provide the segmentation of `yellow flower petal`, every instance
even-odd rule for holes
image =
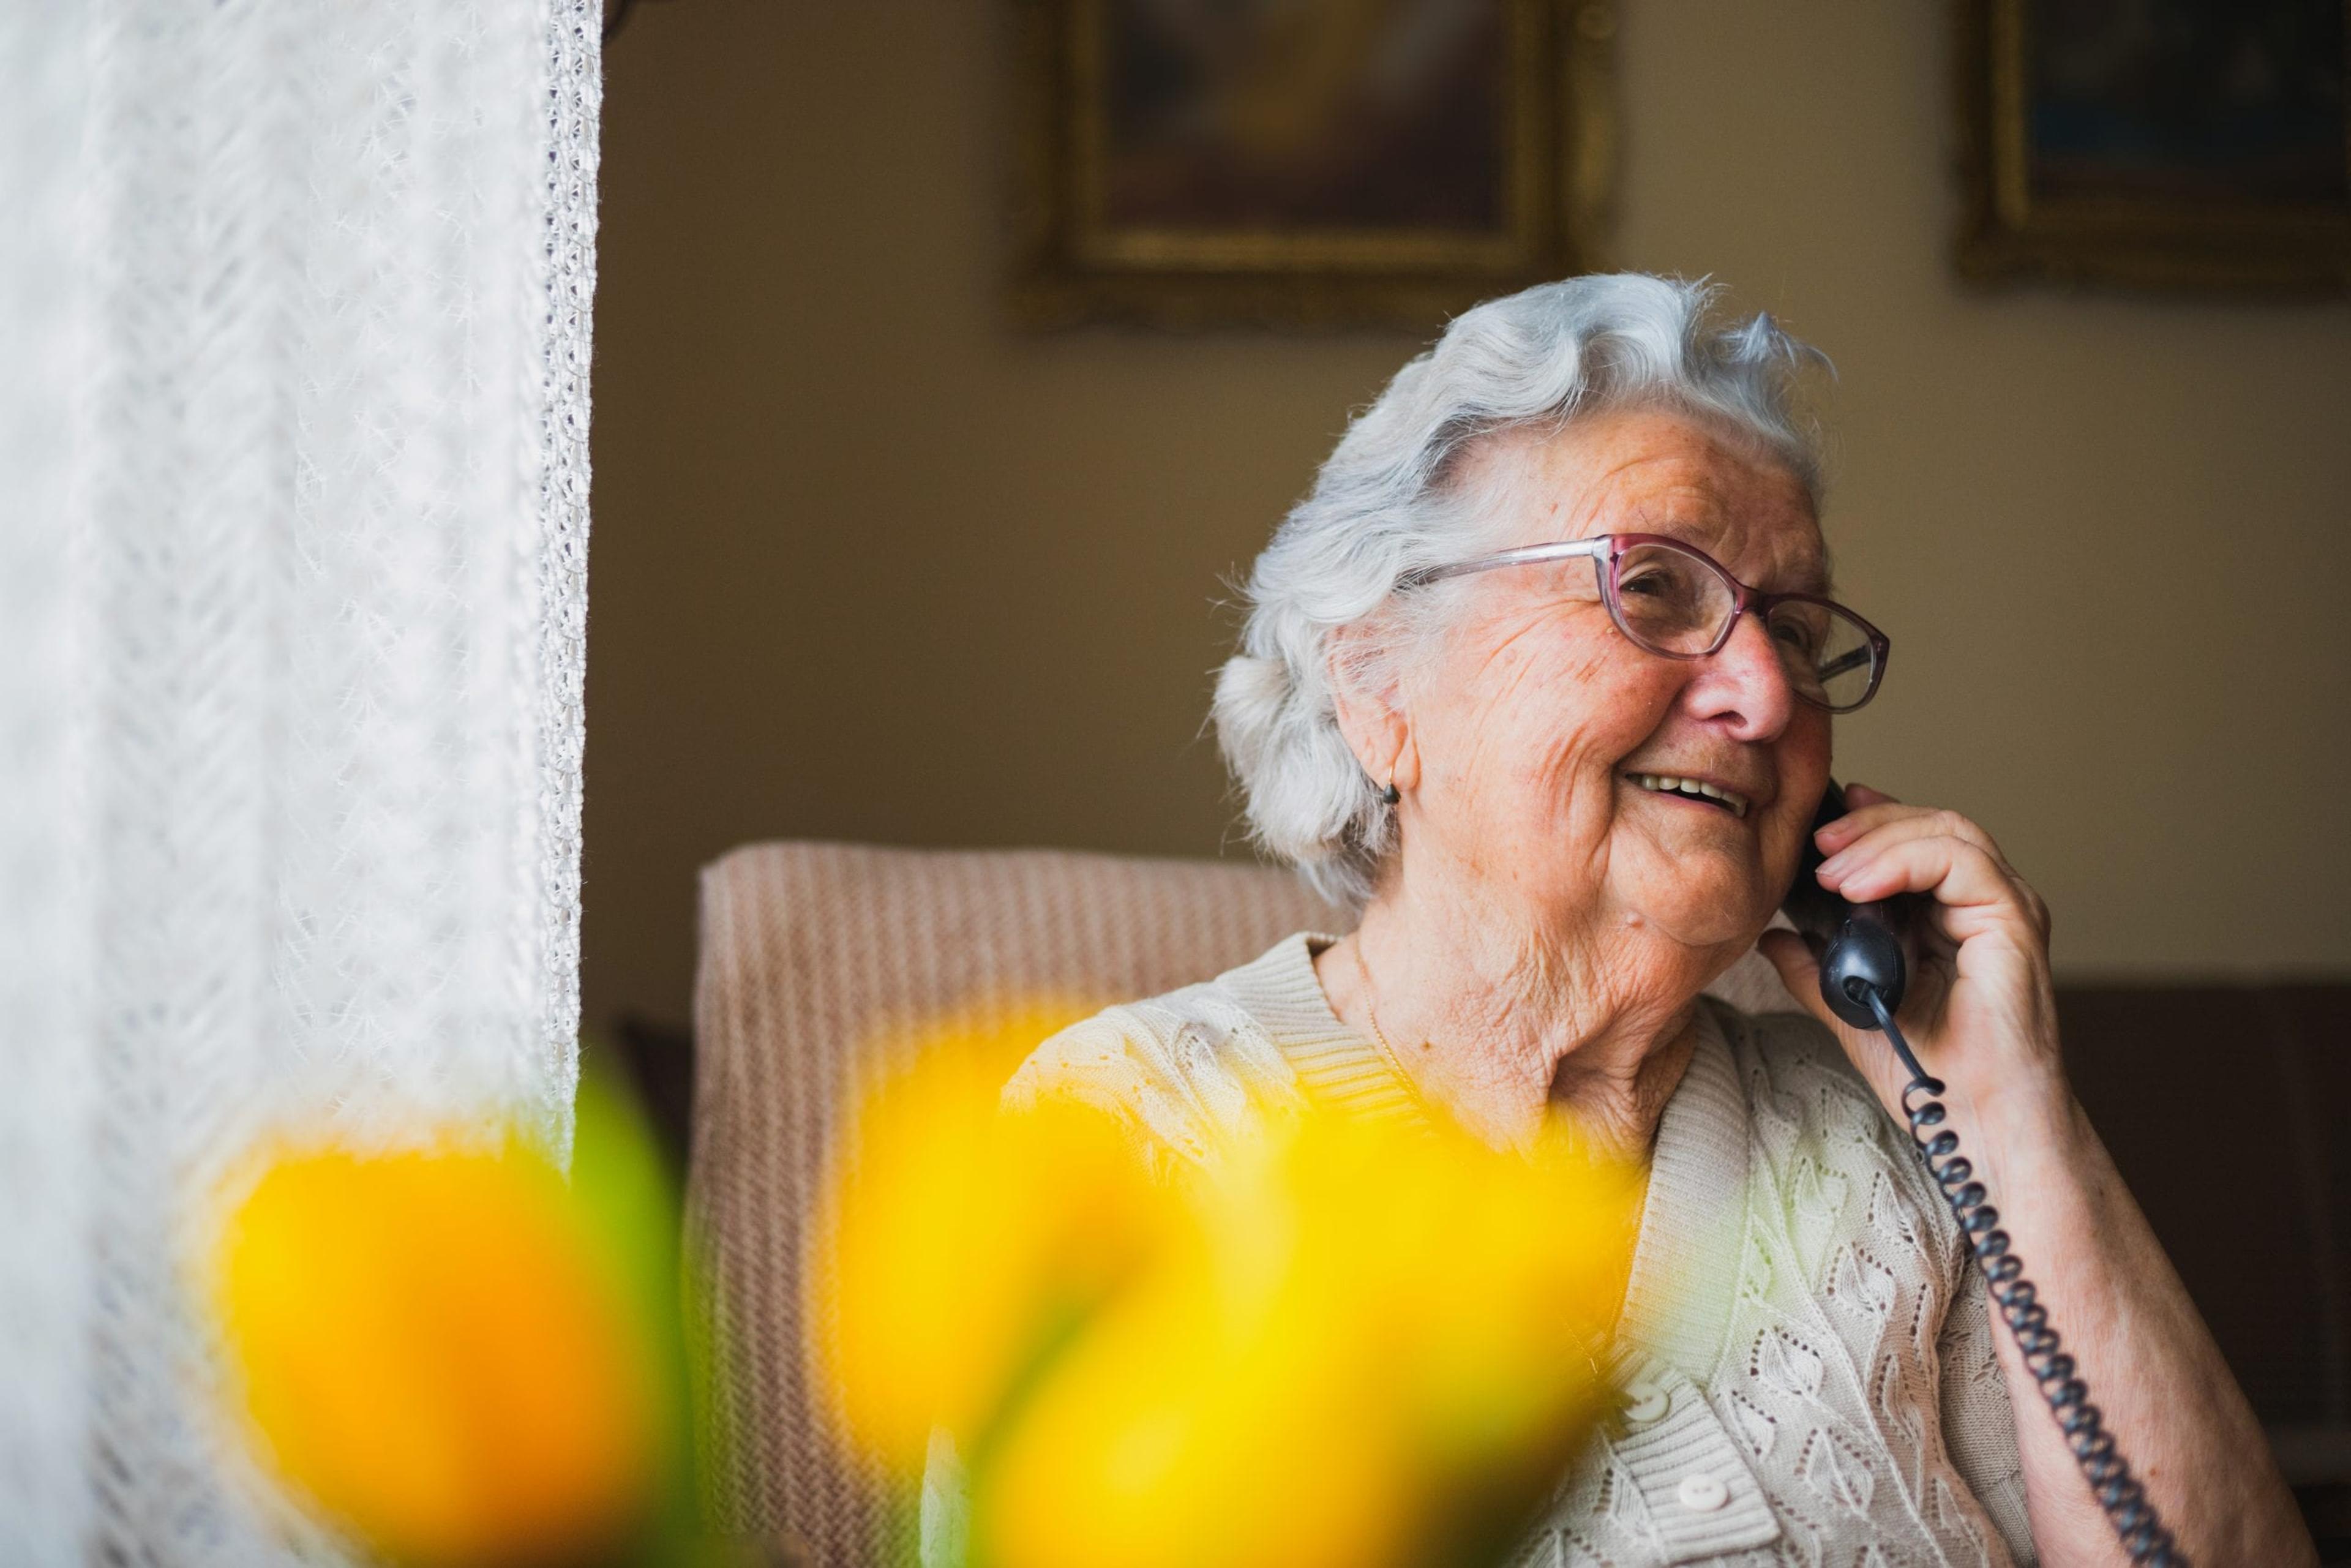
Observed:
[[[943,1050],[868,1103],[825,1209],[809,1299],[812,1334],[852,1433],[904,1474],[918,1467],[934,1422],[954,1432],[968,1469],[975,1559],[1000,1568],[1394,1568],[1496,1552],[1558,1478],[1602,1409],[1599,1365],[1621,1301],[1642,1195],[1636,1172],[1587,1159],[1562,1130],[1528,1158],[1495,1154],[1460,1134],[1330,1115],[1270,1116],[1269,1134],[1225,1151],[1210,1169],[1153,1181],[1111,1119],[1077,1106],[998,1116],[985,1041],[944,1037]]]
[[[222,1235],[214,1271],[218,1319],[238,1373],[246,1412],[275,1469],[324,1513],[393,1560],[483,1564],[551,1558],[611,1540],[644,1509],[656,1470],[654,1397],[647,1350],[612,1278],[598,1265],[554,1172],[524,1154],[413,1152],[371,1155],[327,1150],[289,1154],[271,1165],[235,1209]]]

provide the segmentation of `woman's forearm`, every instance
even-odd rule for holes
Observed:
[[[2254,1415],[2182,1284],[2077,1101],[2062,1089],[1953,1107],[1963,1150],[1975,1163],[2016,1251],[2114,1438],[2189,1560],[2202,1567],[2315,1564],[2315,1552]],[[2044,1564],[2121,1563],[2126,1560],[1994,1304],[1995,1335],[2014,1405],[2032,1527]]]

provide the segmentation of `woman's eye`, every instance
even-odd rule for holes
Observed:
[[[1781,622],[1774,624],[1772,629],[1775,638],[1784,645],[1797,652],[1810,655],[1816,648],[1816,641],[1810,629],[1795,622]]]
[[[1619,592],[1650,596],[1661,596],[1672,591],[1667,573],[1652,570],[1620,579]]]

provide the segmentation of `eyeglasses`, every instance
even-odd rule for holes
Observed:
[[[1591,558],[1602,598],[1616,627],[1631,642],[1650,652],[1674,659],[1707,658],[1725,646],[1741,613],[1755,614],[1766,628],[1797,696],[1831,713],[1849,713],[1871,701],[1882,679],[1891,643],[1886,635],[1847,608],[1817,595],[1766,593],[1740,582],[1713,559],[1689,544],[1661,535],[1629,533],[1520,547],[1468,561],[1408,572],[1397,582],[1401,590],[1503,567]]]

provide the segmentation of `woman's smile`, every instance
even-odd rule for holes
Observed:
[[[1640,791],[1745,821],[1754,800],[1750,794],[1729,787],[1715,779],[1702,776],[1634,771],[1622,776]]]

